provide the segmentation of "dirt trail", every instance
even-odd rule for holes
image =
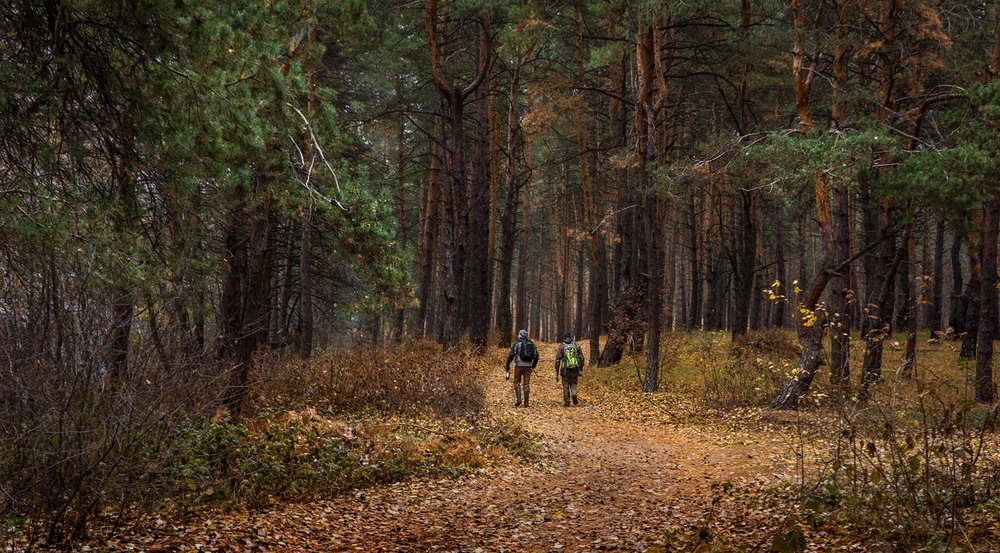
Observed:
[[[541,435],[544,454],[539,462],[492,468],[453,480],[418,480],[361,491],[347,498],[283,507],[255,514],[243,528],[221,528],[213,541],[233,544],[237,550],[295,551],[302,542],[311,543],[311,550],[409,552],[438,551],[489,552],[582,551],[662,551],[666,531],[686,531],[703,525],[711,510],[711,528],[725,526],[727,535],[743,536],[752,543],[758,539],[740,501],[711,501],[722,493],[711,484],[774,476],[765,455],[744,446],[728,447],[715,436],[676,425],[640,426],[615,421],[608,413],[609,405],[588,392],[586,378],[580,384],[581,405],[565,409],[552,369],[546,366],[533,378],[531,408],[513,408],[509,385],[499,374],[489,382],[492,407],[520,419],[527,428]]]

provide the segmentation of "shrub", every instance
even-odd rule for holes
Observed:
[[[698,382],[696,393],[708,406],[722,408],[763,405],[776,395],[799,355],[799,348],[791,339],[788,333],[780,329],[749,332],[739,336],[727,347],[722,344],[696,349],[693,353],[699,370],[697,378]]]
[[[751,331],[736,337],[732,344],[733,350],[745,356],[752,357],[765,357],[771,359],[791,360],[799,357],[801,349],[793,340],[791,335],[787,330],[776,328],[772,328],[764,330]]]
[[[415,475],[457,474],[481,466],[484,462],[480,446],[472,435],[465,433],[438,434],[412,430],[408,425],[395,424],[369,428],[354,426],[322,417],[313,412],[303,413],[288,412],[279,414],[266,413],[238,424],[225,418],[188,420],[176,428],[176,438],[166,452],[157,474],[148,483],[170,492],[173,497],[187,496],[187,502],[224,501],[248,507],[258,507],[277,500],[336,494],[348,489],[403,479]]]
[[[259,406],[274,409],[302,405],[322,406],[336,413],[354,413],[365,410],[414,415],[428,413],[447,418],[463,417],[481,411],[485,400],[485,390],[477,372],[471,369],[472,357],[468,351],[453,351],[443,355],[439,344],[425,340],[414,340],[404,345],[391,345],[333,352],[322,352],[312,359],[304,361],[289,355],[270,355],[264,359],[256,393]]]
[[[194,365],[182,367],[135,363],[133,372],[111,380],[103,365],[82,363],[75,369],[38,363],[15,372],[16,378],[0,380],[0,519],[12,521],[21,545],[66,543],[85,538],[95,519],[111,512],[120,518],[139,511],[135,507],[169,504],[189,506],[216,501],[255,506],[279,498],[300,497],[403,478],[416,474],[459,474],[483,463],[483,452],[473,434],[454,434],[439,438],[435,432],[410,432],[397,425],[388,433],[359,433],[358,427],[332,420],[306,407],[356,417],[363,412],[386,418],[423,415],[465,423],[477,420],[486,394],[469,354],[460,350],[444,354],[433,342],[415,341],[408,344],[320,354],[310,361],[266,351],[257,357],[250,392],[253,402],[241,421],[232,420],[217,404],[218,378]]]
[[[841,423],[835,426],[826,460],[816,464],[804,483],[802,501],[814,512],[834,512],[841,520],[871,527],[872,538],[907,549],[936,540],[975,539],[978,531],[986,530],[986,525],[969,522],[974,518],[989,512],[1000,494],[1000,464],[995,456],[997,411],[985,411],[970,400],[947,400],[924,382],[917,381],[914,395],[871,398],[868,405],[840,411]]]

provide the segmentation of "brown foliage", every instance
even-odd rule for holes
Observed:
[[[310,405],[337,413],[352,413],[373,410],[385,413],[416,414],[432,413],[438,416],[452,418],[478,412],[483,405],[484,391],[471,367],[471,355],[464,351],[454,351],[443,355],[439,344],[425,340],[414,340],[404,345],[386,345],[354,350],[322,353],[309,360],[302,360],[291,355],[271,355],[263,360],[261,377],[257,383],[255,396],[260,408],[280,408],[284,406]]]
[[[732,345],[735,352],[749,357],[764,356],[788,360],[797,359],[800,353],[800,347],[794,343],[789,332],[779,328],[772,328],[764,330],[748,332],[735,338]]]

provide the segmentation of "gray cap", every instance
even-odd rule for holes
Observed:
[[[518,332],[519,337],[520,336],[528,337],[528,332],[525,330],[523,329]]]

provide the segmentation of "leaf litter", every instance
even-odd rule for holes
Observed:
[[[563,407],[562,391],[544,366],[533,377],[531,408],[514,408],[510,384],[499,370],[487,375],[489,416],[513,421],[538,439],[538,454],[531,460],[492,450],[480,467],[452,478],[420,478],[353,491],[320,500],[278,503],[257,510],[216,507],[185,517],[163,513],[146,515],[131,535],[101,544],[99,550],[171,553],[202,551],[276,552],[281,551],[462,552],[609,551],[718,551],[767,550],[773,537],[787,526],[791,506],[776,503],[768,490],[794,476],[796,460],[778,429],[788,426],[787,421],[771,420],[759,410],[747,409],[708,417],[684,396],[663,393],[644,396],[580,378],[580,406]],[[302,415],[314,425],[331,425],[338,433],[366,432],[322,421],[312,411]]]

